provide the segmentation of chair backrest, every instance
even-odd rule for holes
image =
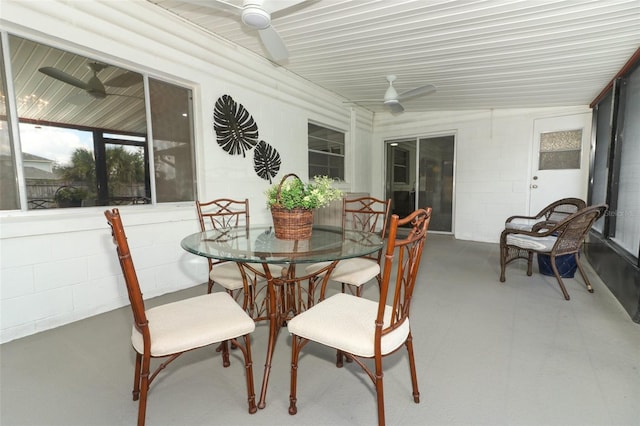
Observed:
[[[578,252],[584,241],[594,222],[604,214],[607,208],[607,204],[600,204],[584,208],[566,218],[553,228],[554,232],[557,236],[557,240],[552,250],[555,255],[560,255]]]
[[[395,214],[391,216],[387,245],[384,258],[384,266],[381,285],[380,298],[376,323],[376,343],[378,351],[381,336],[401,326],[409,317],[411,301],[429,225],[432,211],[431,206],[424,209],[419,209],[401,219]],[[411,229],[405,238],[398,238],[398,228],[407,224],[411,225]],[[390,322],[384,325],[384,314],[386,305],[392,306],[392,316]],[[395,277],[392,281],[392,269]]]
[[[363,197],[348,199],[345,197],[343,201],[342,226],[345,229],[371,232],[375,233],[384,238],[386,234],[391,203],[391,199],[383,200],[372,197]],[[379,263],[382,255],[382,249],[367,257],[369,257]]]
[[[113,241],[116,246],[116,250],[124,277],[133,314],[135,327],[142,333],[146,351],[150,350],[150,338],[147,318],[146,318],[144,301],[133,262],[130,252],[126,236],[118,209],[115,208],[111,210],[106,210],[104,213],[112,230]]]
[[[222,229],[232,227],[236,227],[242,225],[249,226],[249,199],[240,200],[236,200],[225,198],[204,202],[196,201],[196,205],[201,231],[205,231],[209,229]]]
[[[564,198],[552,203],[543,209],[538,215],[538,217],[545,217],[547,221],[560,222],[572,214],[586,207],[586,203],[584,200],[577,198]]]

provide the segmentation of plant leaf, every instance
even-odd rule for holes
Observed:
[[[217,137],[217,142],[225,151],[231,155],[237,155],[241,154],[246,158],[246,152],[254,147],[258,142],[258,128],[257,124],[247,110],[241,104],[237,104],[230,95],[222,95],[216,102],[214,112],[214,127]]]
[[[258,144],[254,151],[254,169],[259,177],[272,183],[272,178],[276,176],[280,169],[281,163],[281,159],[278,151],[266,142],[262,140]]]

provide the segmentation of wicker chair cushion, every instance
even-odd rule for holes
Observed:
[[[214,265],[209,275],[211,280],[219,284],[227,290],[237,290],[243,288],[243,280],[238,265],[234,262],[228,262]],[[248,285],[251,285],[254,278],[257,278],[257,282],[262,282],[267,280],[260,276],[255,277],[255,275],[247,271]]]
[[[356,286],[361,286],[377,276],[380,272],[380,267],[378,263],[370,259],[362,258],[351,258],[340,261],[333,270],[330,277],[331,280]],[[323,267],[328,266],[329,262],[320,262],[322,263],[312,264],[305,269],[308,274],[314,273]]]
[[[151,356],[163,356],[180,352],[241,336],[253,332],[256,324],[226,292],[218,292],[179,301],[146,310],[151,339]],[[142,334],[133,326],[131,341],[134,347],[139,353],[143,353],[144,349]]]
[[[552,249],[557,239],[555,236],[537,237],[519,234],[512,234],[507,236],[506,243],[510,246],[515,246],[523,249],[534,250],[540,252],[550,252]]]
[[[374,344],[375,322],[379,302],[343,293],[339,293],[320,302],[308,310],[296,316],[288,322],[288,329],[291,333],[346,352],[357,356],[374,357]],[[410,330],[408,319],[395,330],[382,337],[381,344],[382,355],[392,352],[404,343]],[[390,325],[391,307],[387,306],[384,318],[384,327]]]
[[[531,230],[534,223],[516,222],[508,222],[504,225],[506,229],[512,229],[529,231]]]

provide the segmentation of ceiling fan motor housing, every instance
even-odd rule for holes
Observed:
[[[271,22],[271,18],[269,13],[263,9],[262,4],[264,2],[257,0],[249,0],[244,3],[241,16],[242,22],[249,27],[260,30],[268,28]]]

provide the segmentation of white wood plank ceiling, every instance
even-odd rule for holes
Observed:
[[[640,46],[640,0],[308,0],[273,15],[271,22],[289,49],[289,58],[277,64],[304,78],[349,100],[366,99],[382,99],[388,85],[385,75],[397,74],[395,86],[399,93],[427,84],[436,86],[437,92],[402,103],[408,111],[450,110],[588,105],[609,82]],[[238,15],[217,7],[214,0],[197,0],[197,4],[174,0],[148,0],[206,30],[213,37],[219,36],[267,57],[256,31],[243,26]],[[361,104],[373,111],[385,111],[381,102]],[[226,0],[241,7],[243,0]]]

